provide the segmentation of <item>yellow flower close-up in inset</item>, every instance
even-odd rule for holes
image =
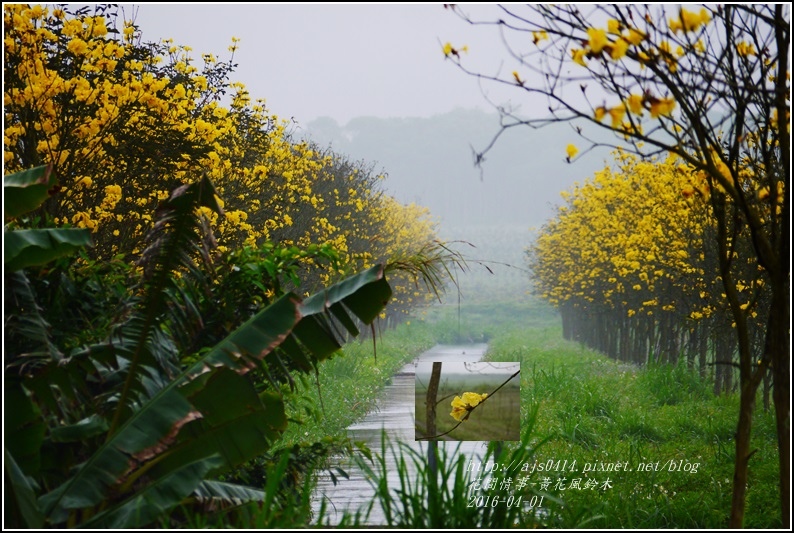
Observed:
[[[458,421],[463,421],[469,412],[486,399],[488,395],[487,393],[481,394],[467,392],[460,396],[456,396],[451,403],[453,409],[450,415]]]

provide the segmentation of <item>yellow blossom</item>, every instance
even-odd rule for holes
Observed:
[[[626,55],[628,48],[628,42],[621,38],[618,38],[612,46],[610,50],[610,57],[614,60],[620,59]]]
[[[647,36],[641,31],[633,28],[629,28],[627,35],[623,38],[631,44],[636,46],[640,44]]]
[[[46,15],[48,10],[40,5],[36,5],[31,8],[29,13],[32,19],[36,19],[41,18]]]
[[[67,48],[73,55],[81,56],[86,54],[88,50],[88,46],[86,42],[81,39],[76,38],[69,41]]]
[[[672,32],[676,32],[683,31],[688,32],[695,31],[702,25],[707,23],[710,19],[710,15],[704,7],[699,13],[692,12],[682,8],[679,12],[679,17],[669,19],[669,27]]]
[[[599,122],[601,122],[606,114],[607,112],[606,108],[604,106],[600,106],[594,110],[594,119]]]
[[[587,65],[584,60],[586,53],[586,51],[582,49],[571,49],[572,60],[582,66],[586,67]]]
[[[481,394],[470,392],[466,392],[461,396],[457,396],[452,400],[451,405],[453,409],[450,415],[459,422],[465,420],[469,412],[486,399],[488,395],[487,393]]]
[[[650,112],[652,118],[657,118],[661,116],[669,116],[674,109],[676,104],[674,98],[663,98],[663,99],[651,101],[651,105]]]
[[[612,127],[616,129],[622,125],[623,118],[626,111],[625,107],[621,104],[608,110],[612,120]]]
[[[743,57],[747,57],[757,55],[754,45],[752,43],[748,43],[744,41],[740,41],[736,46],[738,54]]]
[[[108,32],[106,26],[104,17],[94,17],[92,26],[91,31],[92,37],[101,37],[105,36]]]
[[[635,94],[631,94],[628,98],[626,102],[630,111],[637,115],[641,115],[643,111],[643,99],[642,95]]]
[[[574,158],[577,154],[579,150],[578,149],[574,144],[568,144],[566,148],[566,153],[569,159],[570,159]]]
[[[589,40],[588,39],[588,44],[592,52],[596,54],[600,53],[609,42],[605,31],[601,29],[593,28],[589,28],[587,32]]]

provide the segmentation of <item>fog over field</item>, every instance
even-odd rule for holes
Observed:
[[[480,167],[474,165],[474,153],[483,151],[499,131],[499,118],[496,112],[467,109],[457,109],[427,118],[413,117],[391,118],[359,117],[341,125],[328,116],[309,122],[305,129],[307,136],[322,146],[328,146],[357,160],[365,160],[389,175],[385,187],[400,200],[426,206],[441,223],[442,232],[468,226],[539,226],[553,214],[552,206],[560,202],[559,192],[604,166],[604,158],[598,159],[595,154],[576,164],[566,163],[564,147],[572,135],[571,128],[563,124],[536,130],[526,128],[507,131],[486,155]]]

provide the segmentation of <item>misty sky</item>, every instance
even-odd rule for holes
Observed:
[[[330,116],[342,125],[357,116],[394,117],[428,117],[460,107],[491,109],[477,81],[462,72],[443,56],[442,45],[448,41],[457,46],[467,45],[470,51],[465,57],[467,64],[478,65],[490,74],[512,70],[513,66],[503,63],[505,54],[498,35],[492,28],[470,26],[440,4],[406,5],[322,5],[234,4],[158,5],[123,6],[126,19],[134,13],[145,40],[153,41],[170,37],[177,43],[191,46],[200,66],[200,53],[213,53],[225,60],[233,36],[241,39],[234,59],[239,66],[232,79],[244,82],[254,98],[265,98],[270,111],[286,118],[295,117],[302,125],[322,116]],[[511,98],[525,98],[516,91],[498,93],[495,88],[487,88],[488,96],[502,104]]]
[[[356,118],[437,120],[431,124],[413,121],[414,130],[401,129],[399,122],[373,126],[347,147],[336,141],[333,146],[356,158],[371,162],[390,176],[386,188],[401,201],[426,205],[448,231],[463,216],[473,224],[483,224],[461,206],[463,196],[474,201],[489,223],[538,227],[551,215],[563,189],[593,173],[608,152],[586,156],[572,164],[566,163],[565,145],[581,141],[569,124],[536,130],[510,130],[490,153],[482,175],[473,165],[472,148],[482,149],[499,128],[499,120],[491,102],[508,106],[514,111],[537,115],[537,109],[546,109],[546,100],[534,101],[515,87],[483,86],[444,57],[442,49],[446,41],[458,48],[466,46],[463,62],[474,71],[506,77],[519,66],[509,58],[497,27],[470,25],[441,4],[381,5],[179,4],[122,5],[124,19],[135,19],[146,42],[172,37],[175,44],[191,46],[195,65],[202,66],[201,53],[211,53],[226,61],[233,36],[240,40],[234,61],[238,66],[231,79],[245,83],[253,99],[264,98],[269,111],[284,119],[295,118],[298,133],[318,134],[312,122],[327,116],[343,127]],[[487,111],[492,117],[485,117],[480,125],[451,131],[443,126],[461,118],[442,116],[461,109]],[[495,5],[464,5],[462,9],[476,18],[493,20],[500,15]],[[530,236],[516,238],[515,253],[520,255]],[[341,136],[350,135],[351,129],[340,129]]]

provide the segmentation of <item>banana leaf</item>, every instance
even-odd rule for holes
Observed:
[[[60,257],[71,254],[86,246],[92,246],[90,233],[87,229],[64,228],[47,228],[43,229],[13,230],[4,232],[4,267],[7,272],[14,272],[30,266],[43,265]]]
[[[19,528],[42,529],[44,522],[44,518],[39,509],[36,499],[33,485],[18,466],[12,454],[4,447],[4,509],[3,528]]]
[[[218,461],[217,456],[213,456],[184,466],[148,485],[143,489],[134,493],[132,497],[120,504],[102,512],[81,524],[79,528],[102,529],[137,529],[152,523],[162,516],[166,516],[171,509],[192,493],[195,488]]]
[[[329,355],[328,351],[340,344],[331,326],[330,308],[336,304],[347,315],[347,309],[355,309],[352,315],[363,321],[372,321],[383,308],[390,292],[381,266],[376,266],[328,289],[304,303],[294,294],[287,294],[249,320],[182,374],[153,396],[120,427],[66,483],[39,499],[39,504],[52,524],[62,524],[77,510],[94,507],[108,500],[108,495],[127,494],[144,479],[166,490],[171,480],[180,479],[179,494],[184,488],[185,477],[172,478],[176,473],[217,455],[218,459],[207,471],[208,477],[237,466],[268,450],[270,443],[284,431],[287,423],[282,399],[275,393],[258,394],[247,374],[289,339],[294,340],[292,348],[314,364]],[[108,522],[115,527],[131,526],[127,519],[114,518]],[[203,479],[192,477],[195,483],[190,490],[194,490]],[[144,523],[135,522],[136,528]]]
[[[16,173],[4,175],[3,193],[4,199],[4,215],[6,220],[17,217],[36,208],[50,196],[50,191],[55,185],[57,180],[51,165],[37,167]]]

